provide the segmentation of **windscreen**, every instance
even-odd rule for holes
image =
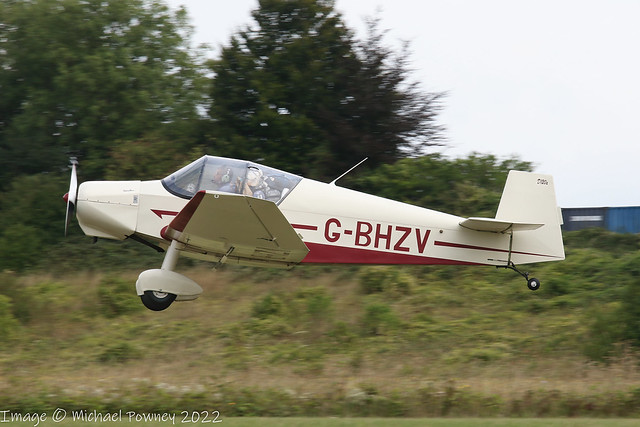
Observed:
[[[180,197],[189,199],[201,190],[241,194],[271,201],[278,203],[299,183],[302,178],[298,176],[272,168],[261,165],[240,160],[209,156],[204,156],[162,180],[162,184],[171,193]]]

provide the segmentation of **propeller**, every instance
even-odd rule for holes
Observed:
[[[65,194],[63,198],[67,203],[65,223],[65,237],[67,234],[67,232],[75,206],[77,197],[77,190],[78,186],[77,179],[77,172],[76,167],[78,164],[77,157],[70,157],[71,169],[71,177],[70,181],[69,192]]]

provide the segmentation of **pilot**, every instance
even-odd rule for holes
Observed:
[[[237,183],[233,181],[233,171],[230,167],[226,166],[222,166],[215,173],[212,181],[217,187],[217,191],[223,192],[236,193],[237,191]]]

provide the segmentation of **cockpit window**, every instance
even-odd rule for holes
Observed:
[[[180,197],[189,199],[202,190],[241,194],[272,201],[278,203],[301,181],[301,177],[268,167],[245,161],[209,156],[204,156],[162,180],[162,183],[167,190]]]

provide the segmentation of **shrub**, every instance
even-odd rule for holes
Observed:
[[[332,297],[328,295],[326,289],[322,287],[315,287],[313,288],[309,288],[298,291],[297,296],[303,299],[307,315],[309,316],[312,321],[316,321],[330,318],[332,311]]]
[[[282,299],[278,296],[272,293],[269,293],[264,297],[253,304],[252,311],[252,316],[261,319],[265,319],[270,316],[278,315],[282,314],[284,306]]]
[[[70,318],[76,313],[69,308],[74,302],[75,295],[68,284],[62,282],[48,281],[44,281],[33,286],[28,287],[24,289],[24,297],[29,306],[27,315],[30,322],[37,322],[48,328],[54,328],[54,323],[57,321]]]
[[[130,281],[120,278],[111,276],[107,276],[99,283],[97,291],[100,306],[103,314],[107,317],[113,317],[136,312],[142,310],[142,305],[137,297],[134,287]]]
[[[139,355],[139,351],[133,346],[129,343],[125,341],[121,342],[117,342],[110,345],[98,356],[98,361],[105,363],[121,363],[137,358]]]
[[[42,256],[42,247],[43,243],[40,237],[40,231],[32,226],[20,224],[15,224],[6,229],[3,234],[0,234],[0,271],[5,269],[21,271],[36,265]]]
[[[390,330],[394,329],[398,326],[399,322],[398,318],[395,315],[389,305],[382,303],[376,302],[370,304],[365,307],[365,313],[362,322],[363,333],[366,335],[383,335]]]
[[[0,347],[10,339],[13,338],[14,334],[19,326],[18,321],[13,317],[11,306],[11,302],[9,298],[3,295],[0,295]]]
[[[17,278],[17,276],[11,273],[0,273],[0,294],[8,297],[11,302],[11,311],[13,315],[20,323],[25,324],[30,320],[32,307],[31,301],[25,289]]]
[[[635,346],[640,346],[640,277],[634,277],[633,280],[628,283],[623,292],[623,297],[619,315],[623,323],[623,335],[625,339],[631,340]],[[640,271],[637,275],[640,276]]]
[[[387,267],[377,267],[369,267],[363,268],[360,277],[360,286],[363,293],[367,294],[382,293],[385,289],[385,282],[387,278]]]
[[[616,303],[612,303],[589,311],[587,315],[589,320],[588,334],[583,345],[583,354],[593,360],[602,362],[612,355],[615,348],[615,344],[620,341],[623,335],[625,326],[623,318],[621,318],[620,304]]]
[[[398,267],[380,266],[364,267],[359,278],[361,291],[365,294],[383,293],[382,292],[388,293],[392,296],[396,296],[407,295],[411,293],[414,281],[413,277],[403,272]]]

